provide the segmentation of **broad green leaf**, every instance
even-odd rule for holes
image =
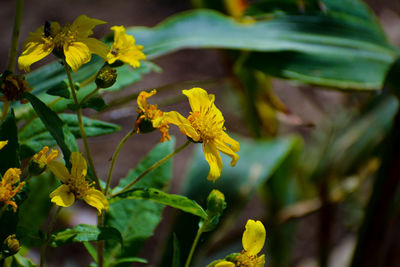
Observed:
[[[46,93],[53,96],[58,96],[69,99],[70,97],[70,91],[68,83],[68,81],[64,80],[62,82],[47,90]]]
[[[91,225],[80,224],[75,227],[71,229],[67,229],[59,231],[52,235],[52,243],[51,243],[53,247],[58,247],[75,242],[84,242],[104,240],[114,240],[122,244],[123,240],[121,234],[118,230],[112,227],[99,227]]]
[[[67,167],[71,167],[70,160],[71,151],[79,151],[79,149],[75,138],[68,127],[68,125],[61,120],[55,112],[48,107],[40,99],[33,95],[29,93],[24,93],[23,97],[29,100],[32,106],[37,114],[52,136],[56,141],[61,150],[62,150]]]
[[[19,153],[18,132],[13,109],[7,116],[4,121],[0,126],[0,141],[8,141],[7,145],[0,150],[0,174],[2,175],[10,168],[16,168],[20,167]]]
[[[133,27],[128,29],[128,33],[133,34],[138,44],[143,45],[148,58],[154,58],[183,48],[211,48],[242,49],[273,54],[263,56],[274,59],[273,61],[259,60],[263,66],[262,71],[266,68],[275,70],[274,74],[286,78],[293,79],[324,86],[332,86],[344,89],[362,89],[375,90],[380,89],[387,71],[399,54],[398,50],[393,47],[380,35],[373,36],[369,28],[360,26],[344,19],[322,15],[277,16],[267,20],[242,23],[216,12],[207,10],[200,10],[181,13],[170,18],[153,28],[141,27]],[[353,78],[354,70],[364,75],[357,75]]]
[[[21,149],[21,159],[23,159],[33,155],[39,151],[45,146],[49,146],[50,147],[56,145],[56,142],[40,119],[35,119],[20,131]],[[83,117],[83,122],[85,130],[87,137],[99,136],[113,133],[121,129],[118,125],[110,123]],[[76,138],[80,138],[80,131],[76,115],[74,114],[59,114],[59,118],[66,124],[67,124],[70,130],[75,137]]]
[[[11,257],[9,257],[5,259],[3,267],[36,267],[36,265],[29,259],[20,255],[21,254],[16,254]]]
[[[198,216],[204,219],[208,219],[208,216],[201,206],[194,201],[187,198],[183,196],[174,194],[169,194],[157,189],[151,188],[144,189],[133,189],[126,192],[120,194],[110,200],[110,204],[124,199],[144,199],[149,200],[176,208],[188,213]]]
[[[120,231],[124,239],[124,246],[120,254],[120,246],[114,242],[106,242],[106,254],[107,264],[110,264],[120,259],[137,256],[140,251],[142,246],[147,239],[152,236],[156,227],[160,221],[164,205],[147,200],[135,199],[126,199],[110,204],[109,212],[105,216],[105,225],[114,227]],[[126,178],[121,180],[119,186],[120,188],[127,184],[134,179],[141,173],[156,162],[169,154],[173,151],[175,142],[173,137],[171,140],[157,145],[137,166],[134,170],[129,172]],[[152,172],[151,172],[140,181],[132,188],[145,188],[168,189],[167,184],[171,177],[172,173],[172,161],[168,161]],[[121,263],[117,266],[128,266],[130,265]]]

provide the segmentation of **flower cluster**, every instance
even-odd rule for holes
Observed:
[[[17,168],[9,168],[5,173],[0,182],[0,203],[4,206],[10,205],[13,209],[15,213],[17,210],[17,206],[16,202],[11,199],[21,190],[25,183],[26,182],[20,182],[21,169]]]

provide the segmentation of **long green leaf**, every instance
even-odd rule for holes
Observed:
[[[173,194],[169,194],[157,189],[151,188],[146,189],[133,189],[118,195],[109,202],[113,203],[119,201],[123,199],[145,199],[149,200],[176,208],[188,213],[198,216],[204,219],[207,219],[207,214],[200,205],[186,197],[179,195]]]
[[[29,100],[32,106],[39,117],[50,133],[56,141],[63,153],[65,162],[68,167],[70,167],[70,159],[71,151],[79,151],[79,149],[74,136],[69,129],[67,124],[62,121],[55,112],[51,109],[37,97],[29,93],[24,93],[23,97]]]
[[[2,175],[10,168],[16,168],[20,167],[19,152],[20,147],[18,141],[18,131],[14,114],[12,109],[4,121],[0,126],[0,141],[8,141],[7,145],[0,150],[0,174]]]

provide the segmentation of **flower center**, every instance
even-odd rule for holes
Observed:
[[[224,121],[217,121],[216,114],[212,112],[209,108],[205,113],[197,111],[191,112],[191,114],[188,118],[188,120],[200,136],[200,141],[206,142],[214,140],[223,130],[222,126]]]
[[[89,182],[84,179],[85,178],[78,179],[74,178],[70,178],[67,182],[66,184],[67,184],[71,192],[74,193],[74,194],[77,199],[82,198],[85,196],[90,189],[91,185],[95,184],[93,183],[95,182]]]

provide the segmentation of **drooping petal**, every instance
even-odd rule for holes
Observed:
[[[204,142],[203,145],[203,152],[205,156],[205,158],[209,165],[210,169],[207,179],[209,180],[216,181],[221,175],[223,165],[220,154],[219,153],[216,146],[213,142],[207,142],[209,143]]]
[[[229,144],[231,149],[235,152],[239,151],[240,149],[240,143],[235,140],[229,136],[226,132],[222,132],[220,138],[222,140],[226,143]]]
[[[200,140],[200,136],[195,129],[191,126],[190,122],[179,113],[174,111],[170,111],[172,112],[165,112],[163,118],[163,120],[159,120],[169,124],[171,123],[177,125],[182,133],[188,136],[194,140],[194,141],[198,141]],[[155,127],[159,126],[153,123],[153,126]]]
[[[104,59],[108,58],[107,57],[107,53],[109,52],[110,48],[108,45],[94,38],[80,38],[76,41],[86,44],[90,51],[90,52],[98,55]]]
[[[64,183],[67,183],[71,176],[66,167],[61,163],[56,161],[52,161],[47,165],[51,172],[59,179]]]
[[[182,93],[187,96],[191,107],[192,111],[205,111],[209,109],[213,103],[215,98],[214,95],[210,95],[204,89],[196,87],[189,90],[182,90]]]
[[[232,168],[234,166],[235,166],[239,158],[239,157],[229,146],[224,143],[224,140],[216,139],[214,141],[218,150],[227,155],[231,157],[232,158],[231,163]]]
[[[43,43],[42,36],[43,38],[44,30],[44,26],[41,26],[34,31],[35,32],[30,32],[29,35],[29,37],[25,40],[23,46],[25,51],[27,45],[30,43]]]
[[[53,51],[54,47],[54,45],[50,43],[41,43],[32,42],[28,43],[25,49],[22,53],[18,58],[18,66],[20,70],[24,70],[25,72],[29,72],[30,70],[30,66],[34,63],[42,59],[48,55]]]
[[[253,255],[257,255],[262,249],[263,248],[266,236],[266,232],[264,227],[262,223],[260,221],[248,220],[245,227],[246,229],[243,234],[242,241],[243,247],[247,254],[253,256]]]
[[[75,201],[75,197],[73,193],[72,193],[67,185],[63,184],[56,189],[50,194],[51,202],[55,203],[56,205],[64,207],[68,207],[72,205]]]
[[[235,267],[235,264],[233,262],[227,261],[222,261],[218,263],[213,267]]]
[[[79,37],[87,37],[93,34],[92,30],[95,26],[100,25],[108,23],[107,22],[97,19],[91,18],[85,15],[81,15],[75,19],[71,26],[71,30],[73,31],[77,31]]]
[[[72,42],[74,43],[64,45],[64,50],[65,58],[67,63],[71,68],[73,72],[75,72],[84,64],[85,64],[89,62],[91,58],[91,54],[89,49],[87,45],[81,42]]]
[[[21,171],[19,168],[9,168],[5,173],[2,179],[6,184],[14,185],[20,181],[20,176],[22,172]]]
[[[83,198],[85,202],[91,206],[95,207],[97,209],[99,214],[101,214],[102,210],[106,210],[107,211],[109,207],[109,204],[106,198],[102,192],[96,189],[91,188]]]
[[[71,171],[71,176],[77,179],[84,179],[87,173],[87,164],[85,159],[80,152],[72,152],[70,158],[72,166]]]
[[[137,98],[137,103],[138,107],[141,111],[145,112],[146,109],[148,105],[147,102],[147,98],[148,98],[156,94],[158,92],[154,89],[149,92],[143,91],[140,92]]]
[[[7,145],[8,141],[8,140],[4,141],[0,141],[0,149],[1,149],[5,146]]]

